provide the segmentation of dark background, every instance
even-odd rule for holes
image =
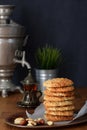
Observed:
[[[0,0],[0,4],[12,4],[16,5],[16,6],[13,13],[11,17],[14,21],[22,25],[26,28],[26,34],[29,34],[29,38],[27,44],[25,48],[26,54],[26,59],[31,65],[33,69],[35,67],[34,54],[37,48],[46,44],[47,43],[61,49],[63,54],[64,62],[60,69],[59,76],[61,77],[65,77],[70,78],[74,81],[76,86],[87,86],[87,0]],[[21,69],[21,65],[17,65],[14,75],[13,80],[17,85],[21,79],[22,80],[26,74],[26,69]]]

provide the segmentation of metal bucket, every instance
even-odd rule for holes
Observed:
[[[55,78],[58,77],[58,70],[57,69],[49,70],[45,70],[35,69],[35,77],[38,84],[38,90],[41,90],[43,92],[45,90],[45,86],[43,86],[43,82],[49,79]]]

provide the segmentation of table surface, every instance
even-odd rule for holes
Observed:
[[[25,112],[26,108],[21,108],[17,106],[17,103],[19,100],[20,102],[23,96],[21,93],[17,92],[13,92],[11,93],[10,93],[8,97],[4,98],[3,99],[0,95],[0,129],[3,130],[17,130],[21,129],[17,127],[7,125],[5,122],[5,119],[11,115],[16,114],[14,113]],[[76,110],[79,110],[82,106],[84,103],[86,99],[87,101],[87,87],[83,87],[79,88],[76,88],[76,100],[75,102],[76,106]],[[87,130],[87,122],[85,123],[80,124],[67,127],[62,127],[61,130],[84,130],[82,129]],[[21,128],[23,130],[28,129],[26,128]],[[28,109],[28,111],[32,112],[31,111],[33,110]],[[54,128],[57,129],[61,129],[59,128]],[[42,127],[41,129],[43,129]],[[49,129],[48,127],[47,129]],[[52,129],[54,129],[53,127]]]

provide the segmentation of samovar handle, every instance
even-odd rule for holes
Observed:
[[[31,69],[31,67],[29,63],[25,60],[25,51],[23,51],[22,54],[23,55],[21,60],[19,60],[15,58],[12,60],[16,63],[20,63],[22,66],[22,67],[26,66],[28,68],[26,69]]]

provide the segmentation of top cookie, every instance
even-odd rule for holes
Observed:
[[[46,87],[62,87],[71,86],[75,83],[73,81],[67,78],[55,78],[51,79],[44,81],[43,86]]]

